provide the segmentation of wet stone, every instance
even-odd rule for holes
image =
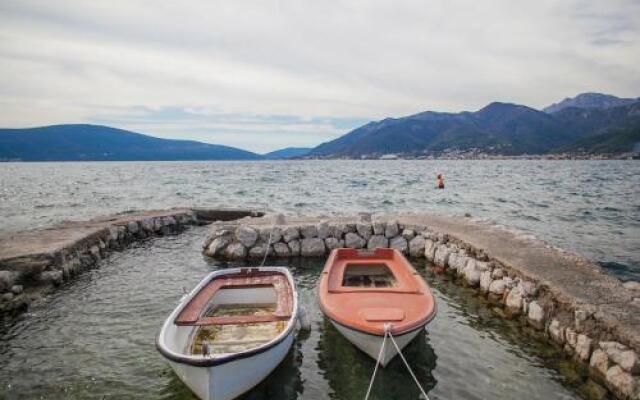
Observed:
[[[355,249],[363,248],[366,244],[366,240],[361,237],[357,234],[352,232],[350,232],[345,235],[345,243],[346,247],[351,248],[357,248]]]
[[[282,237],[283,233],[281,228],[276,226],[276,227],[261,228],[260,233],[260,239],[265,242],[275,243],[280,241]]]
[[[406,239],[405,238],[401,236],[397,236],[397,237],[392,238],[389,243],[389,247],[396,249],[405,255],[408,254],[408,244]]]
[[[224,253],[225,257],[229,259],[235,260],[244,259],[247,255],[247,249],[241,242],[235,242],[230,244],[225,248]]]
[[[300,254],[304,257],[316,257],[325,255],[325,244],[323,239],[317,238],[306,238],[302,240]]]
[[[287,243],[291,242],[291,241],[299,238],[300,237],[300,233],[298,227],[292,226],[288,226],[290,227],[285,228],[282,235],[283,240]]]
[[[291,253],[292,256],[299,256],[300,254],[301,247],[300,245],[300,241],[296,239],[297,240],[291,240],[286,244],[289,246]]]
[[[409,250],[411,257],[424,257],[425,239],[423,236],[417,236],[410,240],[409,245]]]
[[[303,238],[315,238],[317,235],[317,229],[315,225],[306,225],[301,228],[301,234]]]
[[[291,251],[289,247],[286,243],[280,242],[273,244],[273,248],[275,253],[278,257],[290,257],[291,255]]]
[[[367,243],[367,249],[384,248],[389,247],[389,243],[388,239],[384,236],[380,235],[374,235],[369,238],[369,239]]]
[[[330,251],[334,249],[344,247],[344,241],[333,237],[329,237],[325,239],[325,244],[326,248]]]

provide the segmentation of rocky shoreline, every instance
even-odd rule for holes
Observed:
[[[206,224],[219,220],[232,220],[252,215],[258,217],[261,213],[249,210],[192,208],[120,214],[81,222],[67,222],[52,228],[23,232],[0,238],[0,318],[12,317],[25,311],[45,293],[70,280],[83,271],[94,266],[110,252],[122,250],[131,243],[151,237],[178,233],[190,225]]]
[[[545,331],[549,340],[561,345],[564,351],[589,368],[590,374],[620,399],[640,399],[640,284],[636,282],[623,283],[608,275],[580,256],[557,249],[543,242],[466,218],[451,218],[422,214],[403,214],[379,216],[373,219],[369,214],[351,218],[304,218],[285,220],[281,215],[270,218],[245,218],[239,221],[214,223],[203,245],[203,254],[225,260],[262,259],[266,253],[271,257],[325,257],[333,248],[344,247],[358,248],[393,247],[413,258],[425,260],[442,272],[456,276],[459,283],[476,288],[494,303],[503,306],[505,317],[521,319],[537,329]]]

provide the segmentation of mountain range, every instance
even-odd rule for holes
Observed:
[[[334,140],[321,144],[308,153],[306,157],[327,158],[355,158],[388,154],[413,155],[436,155],[454,152],[477,152],[499,155],[543,154],[573,151],[585,153],[620,153],[638,151],[640,140],[640,100],[617,98],[613,96],[588,93],[561,102],[546,108],[547,112],[516,104],[494,102],[475,112],[445,113],[429,111],[400,118],[390,118],[366,124]]]
[[[585,93],[572,98],[567,98],[540,111],[523,105],[494,102],[475,112],[448,113],[428,111],[400,118],[388,118],[363,125],[334,140],[321,144],[313,149],[289,147],[262,155],[231,147],[186,140],[163,139],[105,126],[80,124],[60,125],[21,129],[0,129],[0,160],[44,161],[213,160],[272,160],[296,158],[348,158],[377,157],[387,154],[407,156],[442,155],[467,153],[497,155],[545,154],[550,153],[617,154],[640,151],[640,99],[619,98],[614,96],[596,93]]]

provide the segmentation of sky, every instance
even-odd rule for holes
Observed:
[[[425,111],[474,111],[493,101],[513,102],[539,108],[583,92],[594,91],[625,97],[640,97],[640,0],[552,0],[530,1],[515,0],[319,1],[156,1],[119,0],[63,1],[0,0],[0,127],[26,127],[65,123],[89,123],[109,125],[159,137],[189,139],[233,146],[262,153],[284,147],[310,147],[331,140],[371,120],[403,116]]]

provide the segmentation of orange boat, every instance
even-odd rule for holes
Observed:
[[[343,248],[333,250],[324,266],[319,285],[319,300],[320,308],[342,335],[363,351],[378,360],[386,329],[393,336],[400,349],[407,345],[436,315],[436,307],[435,300],[428,285],[400,252],[394,249],[380,248],[373,250],[360,250]],[[388,345],[380,358],[380,363],[384,366],[398,354],[394,346]]]

